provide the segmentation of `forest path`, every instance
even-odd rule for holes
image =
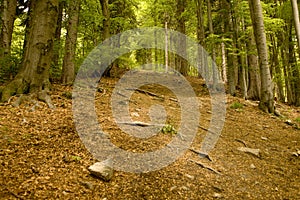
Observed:
[[[86,149],[75,130],[72,112],[71,87],[54,85],[51,97],[57,109],[51,110],[43,103],[28,102],[16,108],[10,105],[2,105],[0,109],[0,199],[142,199],[296,199],[300,197],[300,131],[284,122],[290,118],[295,124],[300,125],[295,119],[300,117],[300,109],[278,104],[277,108],[287,118],[280,118],[261,112],[257,107],[257,103],[227,96],[227,110],[224,128],[216,146],[210,153],[212,160],[202,159],[192,151],[187,151],[175,162],[160,170],[151,172],[138,174],[116,171],[110,182],[105,182],[90,175],[87,168],[96,161]],[[96,107],[99,121],[104,132],[109,133],[113,143],[119,147],[128,151],[143,153],[159,149],[167,145],[174,135],[160,133],[147,140],[135,138],[120,131],[113,119],[110,107],[110,97],[117,79],[104,78],[99,85],[99,89],[96,96]],[[150,120],[148,113],[150,107],[155,103],[164,106],[168,115],[167,122],[177,130],[180,119],[180,107],[176,101],[176,97],[166,88],[155,86],[148,86],[141,89],[165,97],[163,99],[141,92],[136,92],[132,95],[130,103],[130,112],[134,120],[146,122]],[[211,118],[210,99],[207,89],[203,86],[204,82],[196,78],[187,78],[194,89],[200,103],[199,107],[201,115],[199,123],[201,127],[193,141],[191,148],[199,150]],[[245,146],[260,150],[260,156],[256,156],[239,151],[238,148]],[[201,162],[207,169],[198,165],[190,160]]]

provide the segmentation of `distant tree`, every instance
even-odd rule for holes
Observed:
[[[49,106],[51,105],[51,101],[49,101],[49,97],[47,94],[50,86],[49,75],[49,70],[51,62],[53,50],[53,45],[58,13],[58,0],[32,0],[30,6],[31,11],[30,14],[30,25],[27,39],[25,47],[24,59],[22,64],[22,68],[16,76],[14,80],[7,85],[2,92],[1,100],[6,101],[13,95],[17,94],[30,93],[36,94],[39,99],[42,100],[47,101]]]
[[[264,22],[261,4],[259,0],[248,0],[250,9],[251,16],[257,48],[259,59],[261,79],[261,97],[260,101],[259,106],[260,109],[266,112],[273,113],[275,112],[274,101],[273,88],[270,71],[269,67],[268,54],[267,44],[265,32]]]
[[[176,30],[181,33],[186,34],[186,27],[185,22],[186,22],[184,14],[186,5],[186,1],[184,0],[177,0],[177,8],[176,12],[177,20],[177,26]],[[182,75],[186,76],[188,73],[188,64],[186,60],[179,56],[176,56],[176,68]],[[178,50],[176,51],[180,52],[181,55],[186,55],[187,53],[186,41],[185,38],[181,38],[181,41],[176,41],[176,47]]]
[[[67,11],[68,19],[66,39],[65,46],[65,51],[62,70],[62,75],[61,79],[62,83],[67,84],[72,84],[74,80],[75,76],[75,59],[76,45],[78,29],[79,19],[80,4],[81,0],[72,0],[67,7]]]

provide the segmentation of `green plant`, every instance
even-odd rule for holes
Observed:
[[[298,117],[294,120],[300,123],[300,117]]]
[[[244,105],[238,102],[235,102],[231,104],[230,108],[233,109],[242,109]]]
[[[71,156],[71,160],[76,161],[80,161],[82,158],[79,156]]]
[[[168,133],[172,135],[175,134],[173,135],[177,134],[177,130],[174,128],[175,127],[169,124],[166,124],[162,129],[162,133],[167,134]]]
[[[72,99],[72,93],[67,91],[63,93],[62,96],[68,99]]]

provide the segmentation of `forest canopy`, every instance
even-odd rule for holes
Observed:
[[[11,96],[26,93],[35,93],[39,99],[51,103],[47,96],[52,82],[60,82],[64,84],[72,84],[80,66],[89,53],[104,40],[114,35],[130,29],[142,27],[159,27],[178,31],[194,39],[205,48],[215,62],[218,68],[218,73],[212,71],[212,87],[216,89],[219,82],[226,85],[227,92],[234,96],[238,95],[246,99],[259,100],[261,109],[267,112],[275,113],[274,100],[300,106],[300,76],[299,57],[300,33],[298,5],[296,0],[286,1],[234,0],[230,1],[222,0],[95,0],[47,0],[43,1],[33,0],[1,0],[0,80],[1,84],[0,92],[2,101],[7,101]],[[141,49],[127,54],[117,59],[103,75],[114,76],[122,69],[138,68],[142,64],[150,63],[163,64],[178,71],[185,76],[193,76],[204,78],[195,66],[191,66],[187,61],[176,54],[155,49]],[[182,51],[187,51],[184,41],[180,41]],[[176,45],[176,41],[169,40],[169,45]]]

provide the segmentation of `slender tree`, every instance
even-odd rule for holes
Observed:
[[[186,5],[186,1],[184,0],[177,0],[177,9],[176,13],[177,17],[177,31],[182,33],[185,34],[186,32],[185,18],[184,15]],[[182,75],[186,76],[188,73],[188,64],[186,60],[179,56],[176,56],[176,67]],[[182,41],[176,41],[176,48],[178,48],[178,51],[181,52],[182,55],[186,55],[186,41],[183,37],[181,40]]]
[[[265,112],[274,113],[275,111],[274,103],[273,86],[269,67],[268,54],[267,44],[264,23],[263,15],[260,0],[248,0],[250,9],[251,16],[257,48],[259,59],[261,79],[261,99],[259,104],[259,108]]]
[[[75,58],[76,46],[78,27],[79,20],[80,0],[72,0],[74,1],[70,1],[70,3],[67,9],[68,9],[68,17],[69,15],[67,30],[65,48],[65,52],[62,71],[62,77],[61,79],[63,84],[70,84],[74,81],[75,75]]]
[[[16,18],[17,0],[3,0],[1,4],[2,4],[1,9],[1,19],[0,46],[0,55],[1,63],[0,68],[11,65],[9,63],[11,51],[11,43],[14,24],[15,18]]]
[[[297,40],[298,46],[298,53],[300,57],[300,29],[299,14],[297,2],[297,0],[291,0],[293,12],[294,18],[294,22],[296,33]],[[299,86],[300,80],[300,70],[298,66],[296,65],[294,70],[293,71],[294,80],[295,84],[294,83],[295,99],[295,104],[296,106],[300,106],[300,84]]]

